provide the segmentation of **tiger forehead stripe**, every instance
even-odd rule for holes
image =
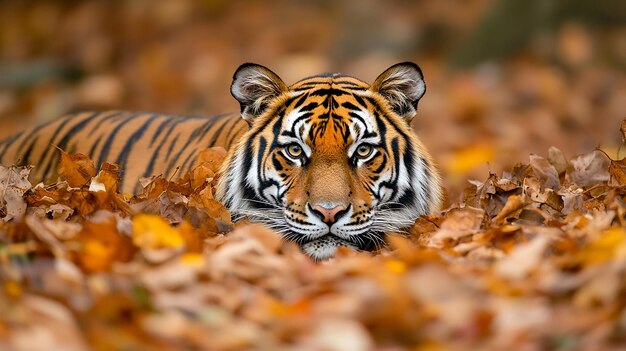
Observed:
[[[336,87],[340,87],[347,90],[364,90],[369,88],[368,84],[356,78],[340,74],[335,73],[333,74],[325,74],[306,78],[292,85],[291,89],[295,91],[314,89],[314,88],[332,85]]]
[[[286,117],[285,120],[285,131],[291,132],[296,129],[295,127],[296,123],[301,121],[305,121],[306,117],[312,115],[312,113],[308,111],[296,110],[292,110],[294,111],[289,112]]]

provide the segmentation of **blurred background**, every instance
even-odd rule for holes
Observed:
[[[549,145],[559,147],[568,158],[599,146],[615,157],[621,141],[618,124],[626,117],[626,1],[604,0],[441,0],[437,1],[313,0],[233,0],[36,1],[0,1],[0,138],[26,127],[79,110],[121,109],[209,115],[238,110],[238,105],[228,92],[233,71],[243,62],[256,62],[273,69],[288,85],[301,78],[326,71],[338,71],[370,82],[389,65],[410,59],[422,66],[428,87],[413,126],[440,165],[453,201],[470,178],[484,180],[488,170],[496,173],[519,162],[527,162],[530,152],[546,156]]]

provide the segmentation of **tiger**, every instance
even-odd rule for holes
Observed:
[[[274,72],[259,64],[245,63],[235,71],[230,90],[240,106],[240,112],[212,117],[171,115],[121,111],[93,112],[70,115],[16,134],[0,142],[0,164],[20,163],[38,165],[32,175],[34,181],[55,180],[59,149],[87,154],[99,165],[111,161],[121,165],[120,189],[125,192],[135,192],[140,178],[158,174],[168,177],[190,171],[199,152],[218,145],[229,150],[222,166],[215,196],[230,211],[235,221],[244,218],[267,225],[286,240],[296,242],[305,254],[318,261],[332,258],[340,246],[363,251],[372,251],[385,246],[385,233],[405,231],[419,216],[437,213],[442,201],[441,178],[432,157],[410,126],[426,88],[421,68],[411,61],[391,66],[379,75],[371,85],[354,77],[338,73],[326,73],[305,78],[289,86]]]

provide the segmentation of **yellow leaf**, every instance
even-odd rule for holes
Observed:
[[[155,215],[143,214],[139,214],[133,218],[133,243],[137,246],[144,248],[156,249],[159,248],[176,248],[181,247],[185,244],[183,237],[177,229],[170,226],[170,224],[160,217]]]
[[[180,258],[181,263],[188,266],[198,267],[202,267],[205,263],[203,255],[198,253],[184,253]]]
[[[476,168],[494,160],[495,156],[493,148],[488,145],[474,145],[457,151],[452,155],[450,156],[445,164],[446,169],[451,173],[455,175],[463,175]]]
[[[616,254],[619,251],[623,252],[626,248],[626,229],[618,227],[614,227],[606,230],[599,238],[585,245],[579,253],[578,256],[581,262],[588,264],[597,264],[612,259]]]

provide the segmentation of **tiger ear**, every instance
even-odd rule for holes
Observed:
[[[410,122],[417,112],[417,105],[419,100],[425,93],[426,87],[421,70],[415,63],[409,62],[404,62],[392,66],[379,75],[375,82],[371,85],[370,90],[381,94],[390,104],[391,108],[408,122]]]
[[[253,119],[261,114],[267,107],[271,100],[283,92],[287,91],[288,88],[285,84],[274,72],[263,66],[251,63],[245,63],[238,68],[234,74],[231,86],[231,93],[241,106],[241,116],[250,124]]]

